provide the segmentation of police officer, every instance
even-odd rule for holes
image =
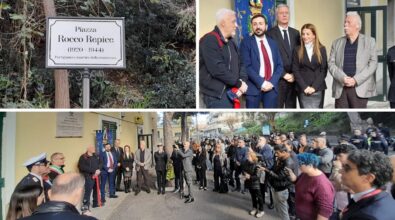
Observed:
[[[395,45],[388,50],[387,57],[387,62],[390,79],[391,82],[390,87],[388,93],[388,99],[390,103],[390,107],[393,108],[395,108]]]
[[[377,151],[384,152],[387,156],[388,154],[388,145],[384,138],[379,135],[378,135],[376,131],[371,131],[370,134],[371,139],[370,142],[370,150],[373,151]]]
[[[24,177],[17,185],[15,189],[18,189],[25,186],[30,185],[37,185],[42,187],[44,191],[45,195],[45,199],[44,202],[49,200],[48,197],[48,193],[47,193],[50,188],[43,180],[43,175],[49,173],[48,162],[50,162],[46,160],[46,153],[42,153],[39,155],[31,158],[26,161],[23,165],[28,169],[29,173],[29,174]]]
[[[362,135],[362,133],[360,129],[355,129],[354,131],[354,135],[351,137],[350,142],[351,143],[357,148],[360,149],[368,149],[368,142],[366,137]]]

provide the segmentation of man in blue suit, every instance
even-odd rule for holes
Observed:
[[[100,153],[100,160],[102,165],[100,175],[101,173],[101,185],[100,183],[101,199],[103,205],[105,202],[105,186],[108,179],[109,179],[109,184],[110,198],[115,198],[119,197],[115,195],[115,173],[114,171],[117,165],[117,158],[115,154],[111,151],[111,145],[107,143],[106,145],[105,143],[105,151]]]
[[[256,14],[251,19],[251,24],[254,35],[244,38],[240,45],[241,56],[243,63],[243,67],[249,77],[247,82],[248,88],[246,94],[246,108],[258,108],[262,100],[263,104],[263,108],[277,108],[278,84],[280,78],[283,72],[283,66],[278,47],[275,41],[265,35],[267,27],[267,21],[263,14]]]

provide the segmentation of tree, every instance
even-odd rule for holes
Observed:
[[[229,116],[224,119],[224,121],[228,127],[231,133],[234,133],[235,129],[235,124],[239,121],[237,117],[232,115],[233,116]]]
[[[198,114],[195,112],[175,112],[173,115],[173,119],[180,119],[181,123],[181,142],[184,142],[189,140],[189,133],[188,120],[188,116],[193,116]]]
[[[172,148],[174,141],[172,126],[173,125],[171,125],[174,112],[164,112],[163,117],[163,124],[164,142],[165,150],[168,155],[170,155],[172,152],[173,148]]]
[[[55,108],[70,108],[69,86],[68,78],[68,74],[67,70],[64,70],[58,69],[54,71],[55,87]],[[56,16],[56,12],[55,7],[54,0],[43,0],[43,4],[46,18],[47,17],[52,17]]]
[[[158,135],[157,120],[158,120],[157,117],[157,113],[155,112],[154,112],[150,113],[150,115],[152,120],[151,123],[153,129],[152,130],[152,138],[153,142],[152,144],[154,147],[157,146],[158,142]]]

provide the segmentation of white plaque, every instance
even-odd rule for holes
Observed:
[[[124,18],[93,18],[89,17],[85,18],[77,17],[51,17],[47,19],[47,28],[46,68],[84,68],[93,69],[116,68],[126,68],[125,45]]]
[[[79,112],[59,112],[58,111],[57,116],[56,137],[82,137],[83,135],[83,128],[84,120],[83,114],[85,113]]]

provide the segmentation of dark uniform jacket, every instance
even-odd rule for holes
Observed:
[[[382,192],[378,194],[367,198],[362,199],[355,203],[350,203],[345,210],[343,214],[342,220],[391,220],[395,219],[395,200],[391,197],[389,193],[385,192]]]
[[[18,187],[18,189],[25,186],[31,185],[35,185],[40,186],[42,187],[40,179],[33,175],[29,173],[28,175],[27,175],[23,178],[22,179],[17,185],[15,188],[17,189]]]
[[[46,203],[45,203],[38,207],[36,211],[31,216],[23,218],[21,219],[24,220],[77,220],[96,220],[96,218],[90,216],[80,215],[77,209],[71,204],[66,202],[50,201]]]
[[[350,142],[352,144],[357,148],[360,149],[368,149],[368,143],[367,138],[362,135],[355,135],[351,137]]]
[[[17,185],[15,188],[15,190],[25,186],[32,185],[41,186],[43,189],[45,197],[45,201],[49,201],[48,191],[51,189],[51,185],[48,183],[43,180],[45,179],[42,179],[42,186],[40,179],[30,173],[24,177]]]

